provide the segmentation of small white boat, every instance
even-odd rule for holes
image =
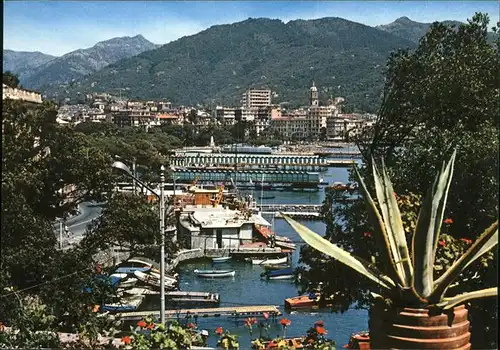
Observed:
[[[140,271],[135,271],[134,274],[139,280],[145,283],[156,287],[161,288],[159,276],[156,277],[150,274],[147,274]],[[175,283],[170,282],[172,281],[165,280],[165,283],[164,288],[171,289],[175,288]]]
[[[288,259],[287,257],[282,257],[284,258],[268,259],[253,259],[251,260],[253,265],[262,265],[260,264],[273,265],[284,264],[286,263]]]
[[[131,277],[125,280],[120,281],[118,285],[119,288],[129,288],[135,286],[138,280],[139,279]]]
[[[199,270],[197,269],[193,271],[198,277],[211,278],[215,278],[234,277],[235,275],[235,271],[233,270]]]
[[[118,303],[112,303],[103,305],[101,309],[102,311],[119,312],[135,311],[140,305],[144,299],[144,295],[135,295],[130,297],[122,298]]]
[[[229,256],[225,257],[216,257],[212,258],[212,262],[215,263],[223,263],[228,261],[232,258]]]

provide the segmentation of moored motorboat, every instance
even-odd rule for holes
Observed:
[[[151,285],[155,287],[161,288],[160,280],[159,276],[156,276],[149,274],[144,273],[139,271],[135,271],[134,274],[139,280],[147,284]],[[174,282],[166,280],[165,279],[165,283],[164,288],[170,289],[174,289],[175,288],[176,280]]]
[[[225,257],[216,257],[212,258],[212,262],[215,263],[222,263],[227,262],[232,259],[230,258],[232,257],[229,256]]]
[[[364,332],[353,333],[351,336],[348,344],[344,345],[344,348],[349,349],[351,349],[370,350],[370,339],[369,332],[367,331],[362,331]]]
[[[295,277],[293,268],[289,268],[277,270],[271,270],[261,273],[261,277],[271,280],[287,280],[292,279]]]
[[[102,311],[117,312],[122,312],[135,311],[140,305],[144,299],[144,295],[135,295],[129,297],[123,298],[117,303],[104,304],[101,308]]]
[[[288,264],[284,264],[270,265],[265,264],[261,265],[264,269],[268,271],[273,270],[278,270],[285,269],[290,267],[292,266]]]
[[[193,271],[198,277],[211,278],[215,278],[234,277],[235,275],[235,271],[233,270],[199,270],[197,269]]]
[[[309,293],[309,294],[285,299],[285,308],[289,309],[308,308],[313,308],[318,307],[319,300],[321,296],[320,293]]]
[[[276,265],[283,264],[287,263],[288,259],[287,257],[281,257],[283,258],[279,258],[269,259],[271,258],[265,259],[251,259],[253,265]]]

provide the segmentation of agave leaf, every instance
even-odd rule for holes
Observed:
[[[453,174],[453,169],[456,152],[455,150],[447,165],[443,164],[441,171],[436,177],[432,187],[427,193],[419,213],[415,230],[412,242],[412,251],[414,266],[414,273],[412,283],[412,287],[419,296],[424,299],[429,297],[433,289],[433,268],[435,257],[435,253],[442,223],[446,201]]]
[[[399,281],[402,287],[410,287],[411,283],[411,275],[408,275],[403,265],[406,261],[408,264],[409,254],[402,256],[400,248],[402,245],[406,248],[406,241],[400,242],[400,234],[396,233],[400,228],[404,237],[404,231],[402,228],[402,222],[400,227],[398,228],[396,216],[399,216],[399,220],[401,220],[401,215],[397,206],[391,206],[387,193],[388,186],[392,189],[392,185],[390,183],[386,183],[385,178],[381,177],[376,167],[374,160],[372,158],[374,180],[377,198],[379,203],[389,244],[390,251],[392,259],[391,263],[394,265]],[[391,191],[389,196],[393,196],[392,191]]]
[[[411,283],[413,274],[413,267],[410,256],[406,240],[406,237],[400,212],[397,201],[394,194],[394,190],[386,169],[384,162],[382,160],[382,169],[385,191],[385,195],[387,202],[389,217],[389,224],[392,228],[397,249],[401,258],[399,265],[403,268],[404,272],[405,287],[411,287]]]
[[[393,263],[394,260],[392,259],[391,254],[390,244],[385,225],[381,215],[374,201],[371,196],[363,179],[359,173],[357,167],[354,167],[357,176],[363,192],[363,196],[368,206],[369,215],[375,225],[374,224],[375,229],[379,234],[375,236],[376,241],[379,246],[379,251],[383,262],[382,264],[388,268],[387,272],[391,278],[395,281],[399,280],[398,274]]]
[[[375,268],[371,267],[369,263],[358,257],[354,256],[332,243],[322,237],[305,226],[299,223],[281,212],[283,217],[301,237],[309,245],[323,253],[332,257],[347,266],[348,266],[386,289],[390,289],[394,287],[394,283],[390,278],[376,270]]]
[[[442,298],[454,279],[458,277],[464,270],[468,266],[478,258],[498,244],[498,219],[491,226],[487,228],[465,254],[456,261],[439,279],[435,281],[435,287],[430,296],[429,299],[433,301],[438,301]]]
[[[482,298],[496,296],[498,295],[498,287],[494,287],[466,293],[460,294],[453,297],[443,299],[443,303],[438,304],[444,306],[444,311],[452,308],[458,304],[462,303],[468,300],[479,298]]]

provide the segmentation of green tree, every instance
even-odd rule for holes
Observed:
[[[365,180],[370,170],[372,158],[383,158],[388,166],[395,190],[399,196],[423,196],[425,190],[431,186],[436,172],[453,147],[457,147],[455,171],[445,216],[454,222],[448,229],[450,237],[474,240],[498,214],[498,162],[499,156],[498,133],[500,89],[499,41],[492,45],[488,40],[487,30],[489,21],[487,15],[477,14],[469,22],[455,30],[442,24],[433,24],[428,34],[423,38],[415,51],[399,51],[389,58],[383,100],[375,128],[357,140],[365,165],[361,172]],[[335,193],[329,193],[325,201],[323,213],[327,224],[326,238],[370,261],[377,258],[377,250],[371,238],[372,227],[369,223],[364,204],[357,202],[349,205],[335,204]],[[337,296],[337,310],[344,311],[350,303],[356,302],[362,307],[370,304],[369,291],[375,291],[370,283],[356,277],[350,269],[324,258],[321,254],[307,247],[301,251],[301,260],[312,267],[309,271],[304,271],[305,281],[324,281],[326,292]],[[495,304],[490,301],[473,302],[470,311],[472,322],[472,344],[478,348],[496,348],[497,312]],[[497,263],[490,263],[485,266],[478,266],[479,277],[462,282],[457,288],[466,289],[497,285],[496,275]],[[416,214],[414,210],[420,203],[416,199],[406,212]]]
[[[3,84],[5,84],[13,88],[21,88],[20,82],[18,76],[9,71],[3,73]]]

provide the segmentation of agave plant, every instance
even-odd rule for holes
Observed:
[[[368,205],[369,214],[375,226],[375,236],[380,252],[380,264],[379,268],[359,257],[353,255],[334,244],[284,214],[285,219],[310,246],[348,266],[373,281],[386,291],[386,295],[396,303],[407,306],[424,307],[434,306],[445,309],[449,309],[467,300],[497,295],[497,287],[489,288],[450,297],[444,296],[452,283],[466,268],[498,243],[498,220],[488,227],[472,245],[441,277],[433,279],[433,267],[446,203],[453,172],[456,150],[448,163],[444,163],[433,184],[427,193],[421,207],[412,240],[412,252],[411,257],[407,244],[400,211],[394,194],[393,187],[384,164],[380,173],[373,160],[373,172],[377,203],[373,199],[358,171],[356,170],[364,197]],[[382,296],[371,293],[376,297]]]

